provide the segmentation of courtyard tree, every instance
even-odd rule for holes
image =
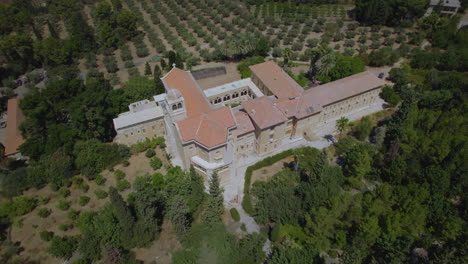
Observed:
[[[336,120],[336,128],[340,133],[340,138],[341,136],[343,131],[344,131],[348,128],[349,124],[349,119],[345,117],[341,117],[340,119]]]
[[[211,225],[216,222],[220,222],[224,210],[223,201],[223,190],[220,186],[219,178],[216,172],[211,176],[209,187],[209,192],[210,196],[207,201],[207,203],[203,217],[203,221],[208,224]]]

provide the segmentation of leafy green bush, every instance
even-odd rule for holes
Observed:
[[[106,179],[100,174],[96,176],[94,180],[94,182],[98,185],[103,185],[106,181]]]
[[[66,200],[60,200],[57,205],[57,208],[63,211],[65,211],[69,209],[70,207],[69,201],[68,203]]]
[[[114,173],[115,177],[117,181],[122,180],[124,177],[125,179],[125,173],[121,170],[116,170]]]
[[[101,189],[98,189],[94,192],[97,198],[97,199],[101,200],[99,199],[103,199],[107,197],[108,195],[109,194],[105,191]]]
[[[77,219],[79,215],[79,211],[76,211],[78,210],[72,208],[68,213],[67,211],[67,217],[71,220],[75,220]]]
[[[330,250],[328,253],[328,254],[331,258],[336,259],[338,256],[338,252],[334,250]]]
[[[79,200],[78,202],[80,206],[84,206],[88,204],[90,200],[90,197],[86,196],[80,196]]]
[[[49,247],[47,250],[52,256],[59,258],[65,259],[69,259],[77,248],[78,246],[78,242],[76,238],[75,237],[67,236],[62,237],[54,236],[51,240]]]
[[[41,239],[42,240],[48,242],[53,238],[54,234],[53,232],[47,231],[41,231],[39,234],[39,235]]]
[[[237,67],[237,68],[240,73],[242,77],[242,78],[246,78],[250,77],[252,73],[249,67],[249,66],[260,63],[265,62],[264,58],[259,56],[256,56],[247,58],[241,60]]]
[[[15,217],[21,216],[32,211],[36,206],[36,199],[29,197],[19,197],[11,201],[8,201],[0,203],[0,216],[3,217],[7,218],[12,221]]]
[[[280,234],[281,236],[281,226],[283,226],[279,223],[276,223],[271,232],[270,238],[272,242],[277,242],[281,239]]]
[[[254,212],[254,210],[250,195],[248,194],[244,194],[244,197],[242,201],[242,207],[247,214],[251,216],[253,216]]]
[[[42,218],[46,218],[51,214],[51,210],[47,208],[40,208],[37,213],[38,216]]]
[[[154,150],[152,149],[148,149],[145,154],[145,155],[147,158],[151,158],[155,156],[156,154]]]
[[[116,189],[119,191],[123,191],[130,188],[131,186],[130,182],[129,182],[126,180],[119,180],[118,182],[117,180]]]
[[[64,232],[74,228],[74,225],[71,223],[63,223],[65,224],[60,224],[58,227],[59,230]]]
[[[162,166],[162,161],[157,157],[153,157],[150,161],[150,166],[155,170],[160,169]]]
[[[58,191],[58,195],[63,198],[65,198],[69,196],[70,194],[70,190],[66,188],[62,188]]]
[[[240,220],[240,215],[236,208],[231,208],[230,211],[231,216],[233,219],[234,220],[237,222],[241,221]]]

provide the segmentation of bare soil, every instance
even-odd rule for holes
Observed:
[[[146,248],[135,249],[133,250],[135,254],[136,258],[144,263],[150,263],[155,260],[158,263],[171,263],[171,259],[174,252],[183,248],[175,235],[172,231],[172,224],[168,221],[164,221],[162,227],[159,237],[150,247]]]
[[[76,221],[70,220],[67,216],[67,212],[72,208],[80,212],[89,211],[97,211],[109,201],[109,197],[99,200],[94,193],[97,189],[102,189],[106,191],[112,186],[116,186],[117,181],[112,171],[106,170],[101,173],[107,180],[102,186],[98,186],[94,181],[89,181],[86,177],[78,176],[74,176],[83,178],[84,183],[89,184],[89,190],[84,192],[73,185],[69,188],[70,192],[69,196],[65,198],[59,197],[57,193],[51,190],[49,186],[43,188],[38,190],[34,189],[27,190],[23,195],[38,199],[38,206],[31,212],[18,219],[11,229],[11,240],[19,243],[24,250],[18,255],[25,260],[36,261],[49,264],[62,263],[63,260],[51,257],[46,251],[49,243],[41,240],[39,236],[39,232],[44,231],[50,231],[57,235],[61,236],[68,235],[73,236],[79,234],[79,230],[75,227],[66,231],[61,231],[58,229],[59,225],[67,223],[76,224]],[[150,166],[149,159],[145,157],[145,153],[143,152],[131,156],[129,160],[130,165],[127,167],[120,165],[115,166],[114,170],[120,169],[126,174],[125,179],[132,184],[138,176],[150,175],[156,172]],[[154,242],[162,249],[169,251],[166,247],[176,250],[180,247],[171,237],[170,226],[163,225],[162,231],[159,241],[165,242]],[[47,208],[51,210],[51,214],[46,218],[41,218],[37,215],[39,208]],[[70,205],[70,209],[66,211],[59,210],[57,206],[60,200],[66,200]],[[163,161],[163,164],[168,164],[164,150],[157,148],[156,151],[157,156]],[[80,197],[84,195],[90,197],[89,203],[84,206],[80,206],[78,202]],[[131,187],[121,193],[125,200],[132,191]],[[46,204],[41,204],[41,200],[47,197],[51,200]],[[158,172],[165,174],[166,170],[164,166]],[[137,252],[144,252],[143,248]],[[159,263],[170,263],[165,261]]]
[[[251,180],[251,184],[252,184],[256,181],[262,181],[266,182],[267,181],[274,175],[279,172],[284,168],[284,164],[293,161],[293,157],[289,156],[277,162],[272,165],[253,171]]]

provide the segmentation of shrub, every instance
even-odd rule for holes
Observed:
[[[119,191],[123,191],[130,188],[131,184],[126,180],[119,180],[118,182],[117,180],[116,189]]]
[[[372,121],[369,116],[364,116],[366,117],[363,117],[358,125],[354,126],[353,131],[353,135],[358,139],[362,141],[364,141],[370,134],[372,130],[373,125]]]
[[[124,172],[120,170],[116,170],[114,173],[114,175],[117,181],[122,180],[124,177],[125,179],[125,174]]]
[[[51,210],[47,208],[40,208],[37,213],[38,216],[42,218],[46,218],[51,214]]]
[[[79,215],[79,211],[76,211],[78,210],[72,208],[68,213],[67,211],[67,217],[71,220],[75,220],[77,219]]]
[[[97,198],[97,199],[101,200],[99,199],[103,199],[107,197],[108,195],[109,194],[105,191],[101,189],[98,189],[94,192]]]
[[[237,68],[240,73],[242,77],[242,78],[246,78],[250,77],[252,73],[249,67],[250,66],[256,64],[261,63],[265,61],[263,57],[257,56],[253,56],[255,57],[251,57],[241,60],[237,67]]]
[[[0,216],[3,217],[7,218],[12,221],[15,217],[21,216],[32,211],[36,206],[36,201],[34,198],[28,197],[19,197],[11,201],[8,201],[0,203]]]
[[[231,208],[230,211],[231,217],[232,217],[234,221],[239,222],[240,220],[240,215],[236,208]]]
[[[242,223],[241,227],[240,227],[243,232],[247,232],[247,231],[245,223]]]
[[[148,149],[145,154],[145,155],[147,158],[151,158],[155,156],[156,153],[155,152],[153,149]]]
[[[73,254],[76,249],[77,249],[78,243],[77,239],[74,237],[67,236],[61,237],[54,236],[51,240],[49,248],[46,250],[53,256],[59,258],[65,259],[69,259]]]
[[[44,198],[40,198],[40,204],[44,205],[48,204],[49,200],[50,202],[50,197],[42,197]]]
[[[242,207],[247,214],[251,216],[253,216],[254,212],[254,210],[252,202],[249,194],[244,194],[244,197],[242,201]]]
[[[160,169],[162,166],[162,161],[157,157],[153,157],[150,161],[150,166],[155,170]]]
[[[81,183],[78,187],[79,189],[86,193],[86,191],[87,193],[89,189],[89,185],[84,183]]]
[[[80,195],[79,200],[78,202],[80,206],[84,206],[88,204],[90,200],[90,197],[86,196],[81,196]]]
[[[41,240],[48,242],[53,238],[54,234],[53,232],[47,231],[41,231],[39,234]]]
[[[103,185],[106,181],[106,180],[100,173],[99,176],[98,174],[94,180],[97,185]]]
[[[130,164],[128,160],[124,160],[122,163],[122,164],[124,167],[128,167]]]
[[[66,200],[60,200],[57,205],[57,208],[63,211],[65,211],[69,209],[70,207],[69,201],[68,203]]]
[[[270,237],[271,241],[276,242],[277,242],[281,239],[280,234],[281,236],[281,225],[280,223],[276,223],[271,232]]]
[[[328,252],[328,254],[331,258],[336,259],[338,256],[338,252],[334,250],[332,250]]]
[[[69,230],[72,229],[74,228],[72,227],[74,227],[72,223],[63,223],[65,224],[60,224],[58,227],[59,230],[64,232]]]
[[[70,194],[70,190],[67,189],[67,188],[63,188],[58,191],[58,195],[63,198],[65,198],[69,196]]]
[[[128,60],[130,61],[125,61],[124,66],[124,67],[128,69],[129,68],[131,68],[135,66],[132,60]]]

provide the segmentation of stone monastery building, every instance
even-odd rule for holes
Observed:
[[[209,176],[216,171],[221,179],[229,177],[236,160],[242,156],[252,155],[265,156],[294,139],[315,137],[314,131],[329,122],[375,103],[384,81],[369,72],[364,72],[316,87],[305,90],[299,85],[282,69],[273,61],[250,66],[253,77],[205,90],[201,89],[190,72],[184,71],[175,67],[162,78],[166,90],[165,94],[154,96],[154,101],[145,100],[131,104],[128,112],[121,114],[113,120],[117,134],[115,142],[130,145],[152,137],[164,136],[168,145],[172,145],[171,157],[179,157],[185,169],[192,165],[203,175]]]

